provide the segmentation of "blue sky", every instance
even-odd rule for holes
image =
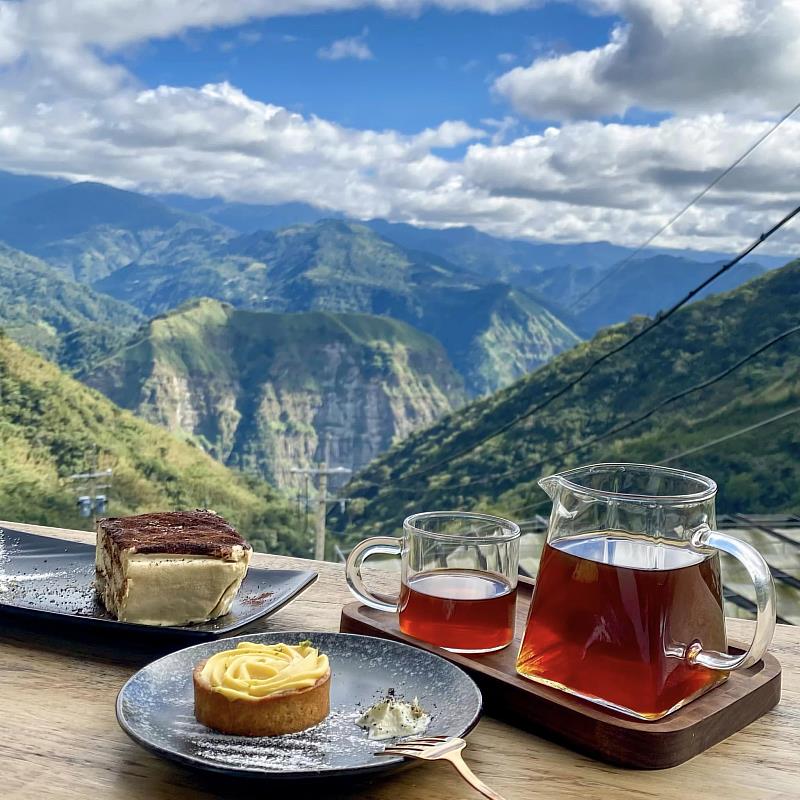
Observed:
[[[560,242],[599,240],[638,246],[740,155],[800,99],[800,3],[783,0],[277,0],[80,0],[0,0],[0,169],[106,182],[125,188],[255,203],[305,202],[358,219],[377,217],[429,226],[472,225],[494,235]],[[659,245],[721,251],[744,246],[785,212],[800,173],[800,117],[798,113],[662,237]],[[800,254],[800,232],[791,245]]]
[[[490,90],[492,81],[513,66],[529,64],[537,55],[594,48],[606,42],[618,17],[590,15],[572,4],[550,3],[541,8],[496,15],[428,10],[415,17],[370,10],[279,18],[243,24],[234,28],[191,32],[139,47],[124,59],[129,69],[148,86],[164,84],[198,87],[207,82],[230,81],[251,97],[357,128],[392,129],[410,134],[450,119],[462,119],[478,127],[485,118],[500,118],[512,112],[507,101]],[[338,39],[363,36],[374,58],[366,60],[347,58],[333,61],[320,58],[316,53]],[[541,129],[540,120],[521,120],[516,133]]]

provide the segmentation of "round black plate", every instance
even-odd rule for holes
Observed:
[[[360,713],[391,690],[411,701],[415,696],[433,718],[425,735],[463,736],[473,728],[480,715],[482,700],[476,684],[459,668],[437,655],[397,642],[357,635],[310,632],[280,632],[238,637],[200,644],[177,651],[149,664],[129,679],[118,695],[116,707],[118,721],[127,734],[137,742],[160,755],[192,767],[238,776],[301,779],[375,773],[396,769],[405,763],[403,758],[374,755],[395,739],[379,742],[369,740],[367,733],[354,723]],[[295,644],[308,638],[328,656],[332,667],[331,714],[323,723],[304,732],[277,737],[248,738],[217,733],[197,723],[193,713],[192,669],[198,662],[241,641]]]

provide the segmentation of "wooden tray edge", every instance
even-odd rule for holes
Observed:
[[[763,660],[760,685],[700,720],[681,728],[665,729],[662,721],[641,722],[605,712],[597,706],[579,700],[554,689],[532,683],[531,698],[535,698],[532,709],[524,710],[498,692],[498,679],[476,668],[469,660],[407,636],[401,632],[382,628],[358,613],[364,606],[356,601],[343,607],[340,619],[340,631],[400,641],[441,656],[465,670],[477,683],[484,695],[484,709],[491,716],[569,748],[617,766],[639,769],[664,769],[684,763],[737,732],[767,713],[779,703],[781,694],[781,665],[775,657],[768,653]],[[541,722],[537,712],[554,705],[562,707],[569,722],[570,732],[560,731]],[[741,713],[735,726],[730,725],[730,711],[735,708]],[[673,725],[679,711],[664,720]],[[631,741],[642,740],[636,748],[631,747]],[[687,709],[704,700],[698,697]],[[702,728],[703,737],[695,735]]]

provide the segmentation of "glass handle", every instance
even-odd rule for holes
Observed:
[[[361,542],[355,546],[348,556],[346,564],[346,579],[349,587],[354,596],[368,606],[381,611],[394,612],[398,611],[398,599],[385,595],[374,594],[368,590],[362,578],[361,569],[364,561],[371,556],[381,554],[400,556],[402,551],[401,540],[394,537],[372,537]]]
[[[694,547],[711,547],[736,557],[747,571],[755,587],[757,612],[755,633],[751,644],[747,651],[738,656],[704,649],[699,646],[689,648],[687,655],[689,661],[711,669],[728,671],[748,667],[754,664],[762,658],[772,640],[776,622],[776,595],[770,568],[758,551],[748,543],[726,534],[703,527],[695,533],[691,540]]]

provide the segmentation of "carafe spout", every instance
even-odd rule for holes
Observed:
[[[538,484],[547,494],[551,500],[555,498],[558,489],[562,483],[562,479],[560,473],[538,479]]]

